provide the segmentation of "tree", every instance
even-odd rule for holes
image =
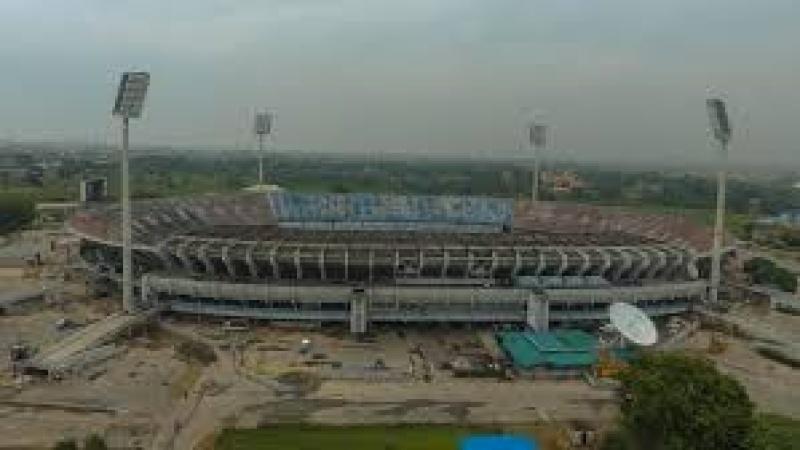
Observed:
[[[794,292],[797,287],[797,278],[790,272],[778,266],[770,260],[760,257],[756,257],[745,262],[744,267],[744,271],[752,276],[753,282],[757,284],[773,285],[782,290],[789,292]]]
[[[78,450],[77,442],[73,439],[63,439],[54,445],[53,450]]]
[[[83,450],[108,450],[108,446],[103,438],[96,434],[91,434],[85,439],[84,443]]]
[[[32,220],[34,215],[34,204],[32,199],[24,195],[8,193],[0,193],[0,234],[7,232],[13,231],[23,226]]]
[[[624,439],[617,437],[614,448],[632,447],[620,443],[629,442],[635,448],[644,448],[657,450],[756,449],[754,407],[745,390],[736,380],[717,371],[712,362],[704,358],[677,353],[659,353],[644,356],[620,374],[623,397],[620,431]]]

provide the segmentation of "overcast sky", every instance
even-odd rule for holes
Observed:
[[[538,111],[553,128],[553,152],[575,159],[603,157],[705,160],[709,154],[703,99],[710,85],[728,99],[736,132],[733,159],[778,162],[800,160],[796,135],[800,116],[800,10],[797,0],[270,0],[114,0],[0,0],[0,139],[115,142],[117,132],[109,113],[120,71],[135,69],[152,71],[152,82],[144,118],[135,124],[135,142],[157,144],[250,147],[251,113],[256,107],[269,106],[278,113],[275,138],[278,148],[317,151],[441,153],[455,155],[512,154],[519,151],[521,126],[527,111]]]

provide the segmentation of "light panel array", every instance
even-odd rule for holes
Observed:
[[[113,111],[114,115],[130,118],[140,118],[143,106],[151,75],[147,72],[126,72],[122,75]]]

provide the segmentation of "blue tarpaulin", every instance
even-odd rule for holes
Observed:
[[[463,439],[458,450],[539,450],[538,445],[530,438],[521,436],[505,435],[483,435],[479,436],[471,436]]]

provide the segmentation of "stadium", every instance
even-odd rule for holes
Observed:
[[[699,277],[698,260],[707,256],[712,233],[683,216],[634,212],[619,208],[552,202],[531,203],[512,199],[469,196],[421,196],[366,194],[311,194],[280,191],[138,201],[133,204],[133,257],[138,309],[270,321],[344,322],[354,334],[366,332],[373,323],[457,323],[522,324],[541,332],[552,327],[586,327],[608,319],[608,304],[617,301],[632,302],[654,317],[682,313],[706,295],[707,283]],[[122,267],[119,205],[97,204],[88,206],[71,218],[69,228],[81,238],[81,255],[96,282],[119,282]]]

